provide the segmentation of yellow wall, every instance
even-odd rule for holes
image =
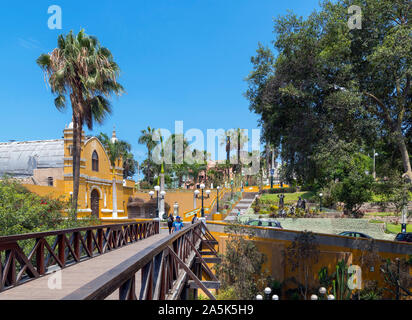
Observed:
[[[282,240],[280,238],[274,238],[268,235],[263,237],[256,237],[253,239],[259,251],[266,255],[267,260],[263,268],[269,272],[276,280],[281,281],[293,277],[299,277],[296,271],[293,271],[288,263],[284,261],[283,251],[291,244],[293,240]],[[318,263],[312,267],[312,285],[318,286],[318,272],[323,266],[327,267],[330,274],[336,271],[336,263],[346,257],[349,264],[361,265],[359,260],[363,252],[358,249],[342,245],[328,245],[320,243],[319,246],[320,253]],[[384,259],[406,258],[408,254],[412,254],[412,244],[401,244],[390,241],[376,240],[377,245],[404,246],[404,254],[395,252],[385,251],[379,250],[379,255]],[[219,252],[224,254],[226,247],[226,242],[228,239],[228,234],[223,232],[223,227],[228,224],[221,222],[208,222],[208,227],[212,234],[219,241]],[[362,266],[362,278],[363,282],[370,280],[377,280],[380,287],[385,286],[384,280],[382,274],[379,270],[380,261],[374,267],[374,272]],[[282,230],[283,238],[288,237],[292,239],[301,232],[286,230]],[[328,238],[332,239],[331,243],[336,239],[340,240],[344,239],[348,239],[349,243],[353,241],[353,238],[335,235],[327,235]],[[266,230],[274,233],[273,229],[262,227],[249,227],[258,230]],[[284,287],[286,289],[294,286]]]

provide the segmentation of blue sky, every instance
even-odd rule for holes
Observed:
[[[53,139],[62,137],[62,130],[71,120],[70,106],[64,114],[56,110],[53,103],[53,97],[45,84],[42,72],[35,62],[39,54],[51,52],[56,46],[57,35],[73,30],[77,32],[83,27],[88,34],[97,36],[102,44],[111,50],[122,71],[119,81],[126,89],[126,94],[113,100],[113,113],[102,126],[96,125],[93,132],[86,131],[87,134],[110,133],[115,124],[118,137],[131,143],[137,160],[143,160],[147,154],[145,148],[137,143],[140,131],[148,126],[174,130],[174,120],[184,120],[184,131],[193,128],[200,128],[206,134],[206,129],[229,129],[238,127],[251,130],[257,128],[258,117],[248,110],[248,101],[242,96],[248,86],[244,80],[251,70],[250,57],[255,54],[258,42],[269,45],[273,39],[273,17],[286,14],[288,9],[305,17],[318,7],[318,0],[277,1],[273,0],[192,0],[76,1],[50,1],[37,0],[1,3],[0,24],[0,56],[2,75],[0,82],[1,127],[0,132],[0,141]],[[62,8],[63,18],[62,30],[50,30],[47,25],[49,17],[47,10],[50,5],[58,5]]]

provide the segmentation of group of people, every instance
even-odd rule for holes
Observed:
[[[176,221],[172,213],[170,213],[168,217],[167,224],[168,224],[169,234],[174,233],[172,232],[177,232],[184,228],[184,225],[182,221],[180,216],[176,216]],[[194,216],[192,219],[191,223],[193,224],[199,221],[199,219],[197,216],[197,214],[194,214]]]

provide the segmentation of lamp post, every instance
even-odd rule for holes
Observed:
[[[279,300],[279,296],[275,294],[275,295],[272,296],[272,300]]]
[[[173,208],[174,206],[174,215],[176,216],[180,215],[178,213],[179,206],[177,202],[175,202]]]
[[[160,192],[161,197],[160,198],[161,201],[165,199],[166,192],[163,190]],[[166,214],[165,213],[163,208],[161,213],[159,210],[159,215],[163,214],[162,215]],[[160,220],[162,218],[159,216]],[[165,220],[167,217],[166,218],[163,217]]]
[[[320,205],[319,210],[321,213],[322,209],[322,201],[323,193],[319,193]]]
[[[259,295],[256,296],[256,300],[263,300],[263,296],[259,294]]]
[[[197,203],[196,199],[197,199],[200,192],[199,190],[195,190],[194,193],[194,209],[198,208],[197,207]]]
[[[373,149],[373,178],[376,179],[376,171],[375,167],[376,168],[375,164],[376,160],[376,156],[380,155],[377,153],[375,153],[375,149]]]
[[[328,295],[327,298],[329,300],[335,300],[335,299],[334,295]]]
[[[314,294],[312,295],[311,296],[311,300],[318,300],[318,296]]]
[[[202,189],[201,198],[202,202],[201,211],[201,218],[204,218],[204,193],[205,185],[202,183],[200,186],[201,191]],[[195,195],[195,199],[198,198],[200,192],[197,189],[194,193]],[[206,193],[207,197],[205,198],[209,198],[210,196],[211,191],[210,190],[206,190]]]
[[[219,214],[219,194],[220,186],[217,186],[217,214]]]
[[[327,292],[326,288],[325,287],[321,287],[319,290],[320,295],[323,297],[325,297]]]
[[[157,202],[156,211],[156,217],[159,217],[159,194],[160,186],[156,185],[158,186],[155,186],[154,188],[156,192],[156,204]]]
[[[267,300],[270,300],[270,295],[272,291],[271,288],[267,287],[264,289],[264,292]]]
[[[202,198],[201,213],[201,217],[204,218],[204,191],[205,185],[202,183],[200,186],[202,194]]]

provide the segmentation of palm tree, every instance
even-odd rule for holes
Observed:
[[[232,170],[236,170],[237,172],[241,174],[242,165],[241,160],[241,150],[244,146],[249,141],[248,137],[244,133],[244,129],[237,128],[237,129],[227,131],[225,137],[225,141],[222,141],[221,144],[226,146],[226,163],[228,166],[227,176],[229,177],[230,168],[229,170],[230,164],[230,152],[235,149],[237,153],[237,159],[238,163],[233,166]],[[237,141],[234,145],[232,141]]]
[[[117,142],[119,145],[120,150],[122,159],[123,161],[123,178],[125,179],[133,177],[136,172],[137,164],[138,166],[136,159],[135,161],[134,156],[131,152],[131,144],[123,140],[118,139]],[[100,133],[97,137],[103,145],[107,151],[109,148],[109,143],[111,143],[111,140],[108,135],[104,133]]]
[[[109,99],[114,94],[119,95],[124,92],[123,88],[116,80],[119,75],[120,69],[114,61],[111,53],[107,48],[101,47],[97,38],[86,34],[83,29],[75,36],[72,31],[65,37],[61,34],[58,38],[57,47],[49,54],[43,54],[37,59],[37,63],[43,70],[52,92],[56,97],[54,101],[56,108],[61,111],[66,108],[66,97],[70,98],[72,111],[73,131],[73,193],[72,204],[74,212],[77,213],[77,207],[79,187],[81,146],[83,125],[85,124],[92,131],[94,122],[101,123],[112,110]]]
[[[138,140],[139,144],[143,144],[146,145],[148,151],[148,155],[146,171],[146,178],[149,183],[150,183],[150,168],[152,159],[152,150],[156,147],[157,143],[152,139],[154,132],[155,134],[155,129],[148,126],[147,129],[141,130],[141,135]]]

